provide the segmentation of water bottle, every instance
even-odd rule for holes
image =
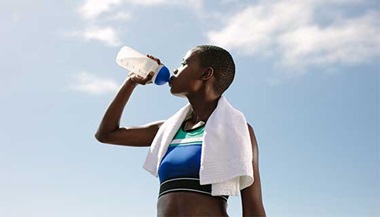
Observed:
[[[146,77],[149,72],[153,71],[154,75],[152,79],[152,82],[158,85],[162,85],[169,81],[170,73],[168,68],[164,65],[160,65],[155,61],[135,50],[127,46],[123,46],[120,50],[117,55],[116,60],[117,64],[122,67],[142,77]]]

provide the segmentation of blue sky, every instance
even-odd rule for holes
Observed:
[[[116,216],[154,216],[158,189],[158,180],[141,169],[148,149],[105,145],[98,143],[93,137],[104,111],[128,73],[115,63],[117,51],[126,44],[142,52],[157,56],[171,69],[177,67],[188,49],[199,44],[217,44],[231,51],[237,66],[236,80],[225,95],[234,106],[243,111],[255,130],[260,152],[260,164],[264,203],[268,216],[295,217],[378,216],[380,212],[379,161],[379,65],[380,49],[379,4],[374,1],[344,0],[291,0],[287,1],[209,0],[147,0],[23,1],[0,1],[1,46],[0,53],[0,97],[1,101],[0,114],[0,215],[10,217],[80,216],[85,217]],[[168,86],[147,85],[136,89],[122,119],[122,125],[137,125],[167,118],[185,104],[187,100],[170,95]],[[230,216],[241,216],[240,197],[231,197],[228,209]]]

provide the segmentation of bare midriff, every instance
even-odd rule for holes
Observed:
[[[227,202],[223,199],[219,197],[215,197],[208,195],[199,193],[189,192],[171,192],[166,194],[159,197],[157,204],[157,216],[161,217],[172,216],[216,216],[227,217]]]

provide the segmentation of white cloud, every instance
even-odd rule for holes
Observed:
[[[90,94],[98,95],[116,91],[119,87],[119,86],[116,82],[111,79],[102,78],[84,71],[83,71],[76,75],[75,75],[73,80],[69,86],[70,89]]]
[[[291,0],[287,1],[261,0],[250,3],[237,0],[233,1],[229,0],[218,2],[226,8],[222,11],[208,5],[202,0],[86,0],[79,11],[86,20],[91,19],[86,25],[94,25],[99,21],[108,22],[120,20],[127,21],[133,17],[127,9],[131,6],[137,6],[148,7],[162,5],[167,5],[181,7],[186,7],[193,10],[200,20],[206,22],[211,26],[222,24],[221,28],[212,30],[206,33],[209,43],[216,44],[241,53],[245,55],[252,55],[276,58],[276,65],[286,67],[302,69],[312,65],[359,64],[379,58],[379,13],[367,11],[348,16],[347,7],[355,8],[355,6],[366,4],[359,0]],[[119,33],[111,26],[101,28],[97,27],[88,28],[77,34],[86,40],[97,40],[111,46],[117,46],[121,45]],[[228,3],[232,7],[227,7]]]
[[[284,33],[278,37],[278,41],[282,56],[283,64],[290,66],[304,64],[323,64],[338,63],[350,65],[364,63],[380,56],[380,41],[379,39],[380,31],[377,24],[380,17],[374,13],[370,13],[362,17],[339,21],[331,25],[324,28],[316,25],[312,26],[305,26],[296,30]]]
[[[86,19],[93,19],[97,17],[101,14],[111,9],[111,6],[113,6],[121,4],[123,0],[86,0],[82,6],[80,7],[79,12],[83,18],[84,17]]]
[[[72,36],[78,36],[82,38],[87,41],[92,40],[99,41],[104,43],[110,46],[119,46],[121,43],[118,32],[113,28],[109,26],[107,27],[91,27],[86,29],[82,31],[77,31],[73,33],[69,34]]]
[[[86,19],[96,19],[101,15],[115,10],[117,6],[121,7],[123,5],[135,5],[147,7],[151,6],[164,5],[180,5],[191,8],[200,9],[203,4],[203,0],[86,0],[80,7],[78,11],[81,16]]]
[[[123,21],[127,21],[131,19],[132,17],[130,13],[126,12],[119,12],[115,14],[108,17],[107,16],[107,20],[112,20]]]
[[[270,4],[254,5],[246,8],[234,15],[227,21],[226,26],[220,30],[214,31],[210,31],[207,35],[211,43],[216,44],[231,49],[238,49],[247,54],[253,54],[258,52],[262,52],[273,46],[274,43],[273,38],[280,33],[287,30],[295,29],[306,24],[311,18],[311,13],[309,8],[304,4],[290,4],[287,2],[279,2],[281,3]]]
[[[110,46],[120,46],[121,42],[120,37],[120,33],[115,30],[112,26],[115,25],[114,21],[128,21],[132,19],[132,14],[124,9],[134,6],[139,6],[148,7],[160,5],[174,5],[186,7],[199,11],[203,8],[203,0],[85,0],[78,10],[81,17],[85,19],[85,25],[90,26],[81,31],[77,31],[69,34],[69,36],[74,36],[83,38],[85,40],[94,40],[102,42]],[[107,27],[96,27],[100,22],[104,24],[104,22],[112,24]]]
[[[350,64],[358,64],[373,60],[380,56],[379,37],[380,33],[379,28],[379,13],[368,11],[364,14],[354,18],[350,17],[333,17],[327,23],[319,24],[322,17],[318,17],[317,10],[325,10],[319,1],[311,0],[306,1],[294,0],[285,2],[279,1],[262,1],[257,4],[246,7],[227,20],[222,28],[218,30],[209,31],[207,34],[210,43],[219,45],[227,48],[236,50],[247,55],[275,55],[279,57],[279,63],[283,66],[300,68],[312,65],[321,64],[333,64],[337,63]],[[330,2],[330,4],[356,4],[356,0],[340,0]]]
[[[165,4],[171,1],[169,0],[125,0],[126,3],[130,3],[139,4],[147,6],[162,4]]]

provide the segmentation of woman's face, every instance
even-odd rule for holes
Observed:
[[[171,78],[169,84],[171,88],[171,92],[173,95],[186,97],[190,94],[195,92],[199,89],[202,84],[201,75],[202,77],[203,69],[200,65],[199,59],[197,53],[199,50],[195,48],[188,51],[183,59],[180,67],[174,70],[174,74]]]

